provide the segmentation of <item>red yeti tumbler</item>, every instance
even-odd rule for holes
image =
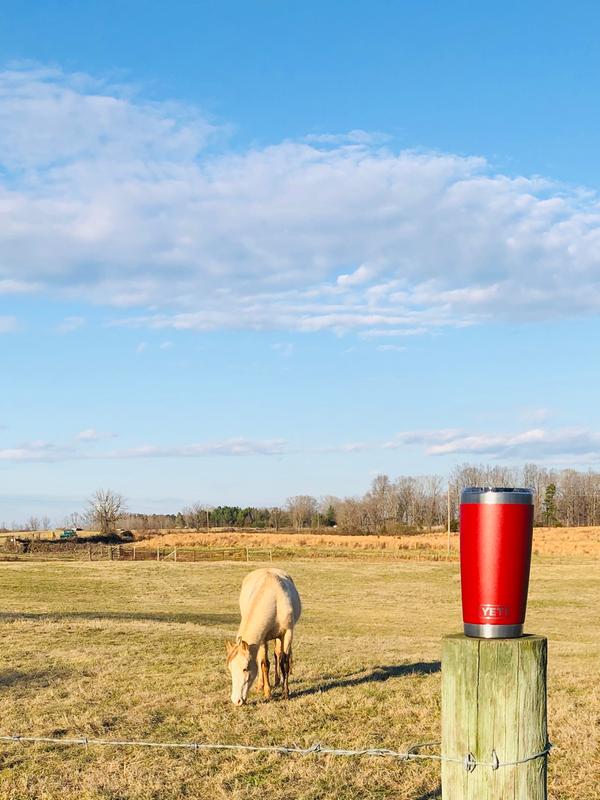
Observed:
[[[513,638],[522,636],[526,610],[532,543],[533,509],[533,493],[530,489],[473,487],[462,490],[460,514],[460,558],[464,633],[468,636],[486,638]]]

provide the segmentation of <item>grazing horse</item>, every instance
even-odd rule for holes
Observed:
[[[288,678],[291,666],[293,631],[301,613],[301,601],[293,580],[287,573],[275,568],[262,568],[249,573],[243,581],[239,598],[241,621],[235,644],[227,640],[227,663],[232,679],[231,701],[238,706],[245,704],[249,690],[260,672],[258,688],[262,688],[265,699],[272,697],[269,676],[268,641],[275,640],[275,686],[279,685],[281,673],[284,700],[289,698]]]

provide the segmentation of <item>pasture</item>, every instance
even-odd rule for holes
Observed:
[[[0,733],[260,744],[324,744],[341,747],[387,747],[401,750],[414,743],[440,739],[440,638],[460,628],[458,564],[444,562],[297,558],[277,565],[292,572],[305,606],[296,634],[290,703],[276,699],[267,703],[255,693],[243,709],[231,705],[223,641],[237,632],[237,596],[242,577],[255,565],[224,563],[32,562],[0,563]],[[303,757],[266,754],[71,747],[11,744],[0,746],[0,798],[52,800],[166,800],[178,798],[364,799],[426,800],[438,797],[439,765],[430,762],[400,763],[378,758],[348,759],[314,755]],[[534,559],[527,629],[549,636],[549,734],[556,747],[549,761],[550,797],[556,800],[591,800],[598,796],[597,778],[600,765],[600,634],[597,621],[600,574],[595,559]]]

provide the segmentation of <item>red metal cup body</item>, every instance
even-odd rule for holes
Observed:
[[[467,635],[485,638],[508,638],[522,635],[526,609],[532,546],[533,496],[530,490],[514,489],[482,489],[475,487],[463,491],[461,499],[460,520],[460,554],[462,599],[464,630]]]

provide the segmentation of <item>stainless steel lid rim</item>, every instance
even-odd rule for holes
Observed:
[[[518,638],[523,636],[524,623],[514,624],[488,624],[490,623],[480,624],[468,623],[464,622],[464,634],[469,637],[490,639],[497,638]]]
[[[512,504],[533,505],[533,490],[526,488],[492,487],[467,487],[461,491],[461,504]]]

